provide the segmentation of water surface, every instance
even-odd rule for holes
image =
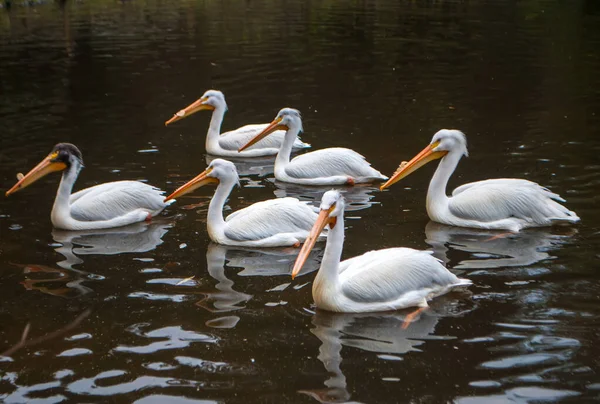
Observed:
[[[72,142],[81,148],[86,166],[75,188],[122,179],[141,179],[169,191],[202,171],[211,157],[204,154],[204,137],[210,116],[204,112],[165,128],[163,122],[211,87],[224,91],[229,107],[223,129],[270,121],[281,107],[290,106],[303,112],[304,139],[316,148],[339,146],[354,148],[386,174],[423,148],[437,129],[455,127],[468,134],[470,157],[460,164],[450,186],[492,177],[526,177],[560,193],[583,220],[581,225],[569,228],[535,229],[497,239],[493,233],[430,224],[424,208],[426,189],[434,167],[426,167],[384,193],[365,186],[349,190],[345,258],[371,249],[396,246],[430,249],[454,271],[476,283],[469,292],[444,296],[405,331],[400,327],[407,312],[360,315],[315,314],[310,289],[323,249],[319,246],[296,281],[288,277],[297,249],[242,249],[212,245],[206,233],[206,208],[213,189],[207,187],[179,201],[153,222],[100,232],[67,232],[53,229],[48,218],[59,177],[52,175],[10,198],[0,197],[0,399],[6,402],[207,402],[458,402],[592,401],[599,397],[599,221],[597,192],[600,182],[600,9],[594,1],[455,2],[339,1],[236,2],[143,0],[116,2],[14,2],[0,11],[0,181],[4,190],[15,184],[15,173],[29,170],[59,142]],[[274,183],[271,159],[236,162],[244,177],[228,203],[232,211],[270,197],[296,196],[317,203],[323,190]]]

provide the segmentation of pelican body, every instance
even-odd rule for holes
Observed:
[[[259,247],[298,246],[306,239],[317,216],[314,208],[294,198],[284,198],[261,201],[232,213],[224,220],[222,212],[226,201],[234,186],[238,184],[239,180],[235,165],[228,161],[221,159],[214,159],[206,170],[190,181],[179,188],[164,200],[167,201],[188,193],[206,184],[217,183],[217,188],[209,205],[207,223],[208,234],[213,242],[220,244],[234,246]]]
[[[82,155],[77,147],[68,143],[60,143],[55,145],[51,153],[26,175],[22,177],[6,194],[6,197],[30,185],[51,172],[62,171],[62,178],[56,196],[51,215],[51,220],[54,227],[67,230],[86,230],[103,229],[123,226],[150,219],[158,214],[171,203],[164,203],[164,192],[153,186],[137,181],[119,181],[100,184],[71,194],[75,182],[83,166]]]
[[[405,177],[427,163],[436,159],[442,159],[429,185],[426,203],[427,212],[431,220],[448,225],[486,229],[498,229],[516,232],[529,227],[541,227],[561,223],[576,223],[581,219],[574,213],[558,202],[566,202],[559,195],[533,182],[522,179],[500,178],[469,183],[456,188],[450,198],[446,194],[447,183],[463,155],[468,156],[466,137],[461,131],[442,129],[433,136],[431,143],[408,163],[403,163],[388,181],[379,188],[383,190]]]
[[[201,98],[178,112],[169,120],[165,122],[165,126],[182,119],[202,110],[212,111],[212,116],[206,138],[206,152],[212,155],[226,157],[256,157],[276,155],[284,140],[285,131],[277,131],[273,136],[258,143],[250,149],[239,154],[238,149],[244,145],[266,128],[269,124],[250,124],[228,132],[220,134],[222,121],[227,110],[227,105],[223,93],[216,90],[207,90]],[[310,144],[305,143],[297,138],[292,145],[294,149],[311,148]]]
[[[299,110],[290,108],[281,109],[275,119],[260,133],[239,150],[243,153],[247,148],[271,136],[277,131],[282,129],[286,130],[282,146],[277,155],[274,168],[275,178],[280,181],[304,185],[352,185],[360,183],[369,183],[386,180],[388,178],[371,166],[362,155],[350,149],[337,147],[318,150],[298,156],[290,161],[290,157],[294,143],[297,139],[298,134],[302,131],[302,123]]]
[[[439,260],[433,257],[430,252],[404,248],[391,248],[372,251],[340,262],[344,238],[344,199],[338,191],[329,191],[323,195],[318,218],[297,259],[291,277],[295,277],[302,267],[316,240],[316,236],[329,224],[329,229],[326,246],[321,266],[313,284],[312,293],[316,306],[320,309],[336,312],[374,312],[396,310],[416,306],[426,309],[428,300],[446,293],[455,288],[470,285],[472,281],[459,278],[446,269]]]

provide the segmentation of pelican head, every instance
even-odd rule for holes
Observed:
[[[221,182],[230,182],[239,183],[239,178],[236,167],[232,162],[222,159],[214,159],[209,165],[206,170],[201,173],[190,181],[180,187],[166,198],[165,197],[165,202],[194,191],[196,189],[208,184],[218,184]]]
[[[292,280],[299,273],[305,263],[319,236],[328,224],[330,229],[332,229],[336,226],[338,217],[343,215],[345,203],[342,194],[336,190],[332,190],[327,192],[323,195],[320,207],[320,211],[316,221],[297,258],[292,271]]]
[[[178,112],[169,120],[165,122],[165,126],[177,121],[185,118],[199,111],[204,110],[214,111],[216,109],[227,109],[227,106],[224,95],[221,91],[215,90],[208,90],[196,101]]]
[[[380,187],[380,190],[387,188],[431,161],[442,158],[448,154],[455,154],[468,156],[466,137],[464,133],[455,129],[441,129],[433,137],[429,145],[408,162],[402,162],[396,171],[389,180]]]
[[[287,107],[280,110],[275,118],[266,128],[238,150],[238,152],[244,151],[244,150],[253,145],[270,134],[277,130],[288,130],[290,129],[297,133],[299,133],[303,131],[302,121],[300,111],[292,108]]]
[[[71,143],[60,143],[55,145],[50,154],[28,173],[24,176],[21,174],[17,175],[18,181],[11,189],[6,192],[6,197],[30,185],[51,172],[62,171],[69,168],[74,165],[79,167],[83,167],[82,159],[82,155],[79,149]]]

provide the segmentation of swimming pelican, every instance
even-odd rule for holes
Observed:
[[[363,156],[350,149],[344,148],[327,148],[304,154],[296,157],[290,161],[290,156],[293,144],[302,130],[302,123],[299,110],[290,108],[282,108],[271,124],[239,150],[242,151],[260,141],[277,130],[282,129],[286,130],[284,141],[275,161],[275,178],[280,181],[305,185],[340,185],[344,184],[353,185],[357,183],[369,183],[388,179],[368,163]]]
[[[431,220],[448,225],[488,229],[500,229],[517,232],[524,228],[548,226],[557,223],[576,223],[581,219],[574,213],[555,201],[566,202],[561,197],[536,183],[527,180],[502,178],[480,181],[463,185],[454,190],[450,198],[446,194],[447,183],[462,156],[468,154],[465,134],[457,130],[442,129],[435,134],[427,147],[407,163],[402,164],[388,181],[379,188],[385,189],[434,159],[442,159],[429,185],[426,203],[427,212]]]
[[[467,286],[471,284],[470,280],[458,278],[427,251],[421,251],[408,248],[393,248],[371,251],[359,256],[340,262],[344,238],[344,199],[338,191],[328,191],[322,198],[318,218],[297,259],[292,271],[292,279],[298,274],[316,241],[316,237],[329,224],[329,229],[326,246],[320,269],[313,284],[312,293],[317,308],[337,312],[371,312],[395,310],[409,307],[418,306],[419,310],[409,315],[409,321],[421,311],[428,307],[427,300],[446,293],[456,287]]]
[[[202,97],[190,105],[176,113],[171,119],[165,122],[165,126],[177,121],[185,118],[201,110],[207,110],[212,111],[212,116],[206,139],[206,152],[215,156],[232,157],[256,157],[273,155],[277,154],[283,142],[285,131],[279,131],[275,132],[272,137],[261,142],[255,145],[252,149],[239,153],[238,149],[266,128],[269,124],[250,124],[231,131],[220,134],[221,126],[225,112],[227,111],[227,105],[223,93],[216,90],[209,90],[204,93]],[[311,148],[310,144],[305,143],[298,139],[293,142],[293,148],[298,149]]]
[[[68,143],[60,143],[55,145],[50,154],[35,167],[25,176],[19,175],[19,181],[5,194],[8,196],[30,185],[51,172],[63,171],[62,178],[56,196],[51,215],[51,220],[54,227],[67,230],[91,230],[118,227],[150,219],[159,214],[169,203],[164,203],[164,192],[157,188],[138,181],[118,181],[97,185],[71,194],[73,186],[83,166],[82,155],[77,147]]]
[[[206,170],[190,181],[179,188],[164,200],[167,201],[179,197],[207,184],[214,183],[218,184],[214,195],[209,205],[207,222],[208,234],[215,243],[234,246],[261,247],[298,246],[308,235],[317,216],[315,210],[309,205],[294,198],[283,198],[261,201],[232,213],[224,220],[222,212],[227,198],[235,185],[239,184],[239,179],[234,163],[221,159],[216,159],[211,162]]]

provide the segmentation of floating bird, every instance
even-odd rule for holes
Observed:
[[[407,317],[407,323],[428,306],[428,300],[446,293],[454,288],[471,285],[471,281],[459,278],[446,269],[439,260],[433,257],[430,252],[404,248],[393,248],[371,251],[359,256],[340,262],[344,238],[344,199],[338,191],[328,191],[322,198],[318,218],[297,259],[292,271],[293,278],[298,274],[316,241],[316,237],[329,224],[326,247],[319,271],[313,284],[312,293],[317,308],[335,312],[374,312],[394,310],[416,306],[420,308]]]
[[[574,213],[557,202],[566,202],[559,195],[531,181],[520,179],[509,179],[505,178],[480,181],[463,185],[454,190],[451,197],[446,196],[446,187],[449,179],[463,155],[468,156],[466,137],[461,131],[442,129],[433,136],[431,143],[408,163],[403,162],[390,179],[380,187],[381,191],[413,172],[430,161],[442,159],[429,185],[426,204],[428,214],[431,220],[448,225],[487,229],[500,229],[517,232],[524,228],[549,226],[558,223],[576,223],[581,219]]]
[[[302,123],[299,110],[284,107],[277,115],[270,125],[240,149],[241,152],[278,130],[282,129],[286,130],[284,141],[276,159],[274,170],[276,179],[280,181],[305,185],[352,185],[360,183],[369,183],[388,179],[368,163],[363,156],[350,149],[344,148],[328,148],[300,155],[289,161],[292,147],[302,129]]]
[[[179,188],[164,200],[167,201],[179,197],[207,184],[214,183],[218,184],[214,195],[209,205],[207,222],[208,234],[215,243],[234,246],[260,247],[297,246],[307,237],[317,216],[314,208],[294,198],[282,198],[262,201],[239,210],[231,214],[224,220],[222,212],[226,201],[234,186],[240,182],[234,163],[221,159],[216,159],[211,162],[206,170],[190,181]]]
[[[238,149],[244,145],[269,125],[267,124],[250,124],[228,132],[220,133],[222,123],[224,115],[227,110],[227,105],[223,93],[216,90],[207,90],[202,97],[190,105],[176,113],[171,119],[165,122],[165,126],[177,121],[185,118],[201,110],[207,110],[212,111],[212,116],[206,139],[206,152],[215,156],[232,157],[256,157],[273,155],[277,154],[284,140],[285,131],[276,131],[273,136],[258,143],[249,150],[239,153]],[[293,142],[293,149],[298,149],[311,148],[310,144],[305,143],[298,139]]]
[[[51,220],[54,227],[67,230],[88,230],[118,227],[150,219],[159,214],[169,203],[164,203],[164,192],[153,186],[137,181],[118,181],[97,185],[71,194],[73,186],[83,166],[82,155],[77,147],[68,143],[60,143],[55,145],[50,154],[26,175],[18,175],[19,181],[5,194],[8,196],[30,185],[51,172],[62,171],[62,177],[51,214]]]

